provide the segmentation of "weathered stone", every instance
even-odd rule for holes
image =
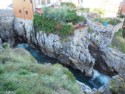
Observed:
[[[64,64],[69,65],[83,72],[88,76],[92,76],[93,72],[93,67],[96,66],[100,67],[102,73],[107,73],[107,75],[115,73],[119,73],[119,75],[125,78],[125,72],[124,74],[125,66],[125,62],[124,64],[125,59],[125,55],[122,53],[114,49],[108,47],[111,42],[112,38],[112,37],[114,33],[111,33],[113,28],[112,26],[106,29],[102,26],[96,26],[96,24],[92,25],[94,32],[88,33],[86,29],[80,31],[78,30],[74,32],[74,36],[69,36],[69,40],[65,42],[64,40],[62,43],[62,41],[58,35],[52,34],[47,34],[41,31],[37,32],[34,31],[32,26],[32,22],[26,21],[28,20],[15,19],[12,17],[0,17],[0,38],[9,40],[16,35],[16,38],[19,38],[23,36],[23,38],[25,38],[28,43],[35,46],[46,55],[50,57],[56,58]],[[106,32],[104,33],[99,31],[103,31],[106,30]],[[90,25],[92,24],[91,22]]]
[[[93,92],[91,88],[82,83],[78,81],[77,82],[80,87],[82,92],[83,91],[85,94],[93,94]]]
[[[125,80],[121,77],[119,75],[112,77],[112,80],[110,82],[110,86],[109,84],[110,90],[112,93],[113,94],[124,94],[125,92]]]
[[[105,55],[102,55],[103,58],[108,66],[109,67],[113,70],[117,71],[121,77],[122,76],[124,79],[125,77],[125,71],[124,73],[125,67],[125,54],[124,54],[121,52],[115,49],[111,48],[106,48],[108,49],[104,49],[102,50]]]
[[[32,45],[32,42],[36,44],[36,45],[40,47],[39,49],[46,55],[50,57],[56,58],[62,62],[74,67],[82,71],[83,72],[85,72],[87,76],[92,76],[94,63],[94,59],[90,54],[88,48],[89,43],[87,41],[85,37],[87,36],[85,32],[81,32],[79,31],[75,32],[74,36],[70,38],[72,39],[69,41],[69,44],[67,44],[68,42],[61,42],[61,41],[58,35],[50,34],[43,33],[42,31],[36,33],[31,30],[31,28],[29,31],[26,21],[23,22],[22,20],[21,23],[19,19],[16,19],[15,22],[15,31],[19,36],[23,36],[27,38],[25,39],[32,41],[31,43]],[[29,23],[29,27],[30,27],[32,26]],[[78,62],[74,62],[75,59]],[[30,33],[34,33],[35,34],[28,34]],[[33,36],[34,38],[34,39],[32,38]],[[30,37],[28,36],[30,35]]]

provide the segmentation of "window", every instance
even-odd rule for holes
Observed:
[[[21,13],[21,10],[19,10],[19,13]]]
[[[50,4],[50,0],[47,0],[47,4]]]
[[[28,14],[28,11],[26,11],[26,14]]]

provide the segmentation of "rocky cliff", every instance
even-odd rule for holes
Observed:
[[[87,76],[91,76],[93,71],[93,68],[95,60],[94,59],[89,52],[88,47],[89,43],[86,38],[87,36],[87,31],[85,30],[84,32],[76,31],[73,36],[70,36],[66,38],[66,40],[61,39],[58,35],[52,34],[47,34],[41,31],[37,32],[35,32],[32,28],[32,24],[28,22],[22,20],[16,19],[14,21],[14,28],[15,34],[19,35],[17,36],[21,36],[26,39],[27,39],[29,43],[33,45],[34,44],[38,47],[40,48],[38,49],[46,55],[50,57],[58,59],[61,62],[67,65],[69,65],[75,68],[80,70],[86,74]]]
[[[13,35],[14,31],[13,33],[14,28],[13,30],[14,26],[13,28],[14,22],[13,24],[14,18],[14,16],[12,10],[0,10],[0,38],[4,41],[12,42],[9,44],[13,44],[14,40],[13,39],[14,33]]]
[[[13,15],[8,15],[10,16],[0,16],[0,38],[4,41],[14,43],[14,41],[21,40],[26,41],[30,44],[36,47],[42,52],[46,55],[50,57],[58,59],[58,60],[64,64],[69,65],[75,68],[80,70],[80,71],[85,73],[88,76],[92,76],[94,67],[96,68],[103,73],[104,73],[111,76],[117,74],[117,73],[124,77],[125,77],[124,71],[125,65],[124,63],[125,59],[125,55],[122,53],[112,48],[108,47],[111,41],[113,35],[114,34],[108,31],[106,33],[102,32],[97,32],[93,30],[93,32],[88,32],[87,29],[85,29],[74,31],[74,34],[71,36],[69,36],[64,39],[60,38],[60,36],[53,34],[47,34],[41,31],[37,32],[34,31],[33,26],[31,21],[24,20],[18,19],[13,17]],[[92,26],[90,25],[89,25],[90,27]]]

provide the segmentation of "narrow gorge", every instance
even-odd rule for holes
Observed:
[[[125,58],[125,54],[115,49],[109,47],[109,45],[112,39],[113,33],[109,34],[104,34],[97,32],[94,31],[89,33],[87,29],[81,30],[75,30],[73,35],[63,37],[63,38],[58,35],[54,34],[48,34],[42,31],[36,32],[34,29],[33,23],[31,21],[23,20],[14,17],[10,10],[9,11],[5,10],[2,11],[0,11],[1,15],[0,16],[0,37],[2,40],[2,42],[6,42],[9,43],[11,47],[15,47],[13,46],[21,43],[25,43],[31,46],[27,46],[33,49],[37,49],[40,53],[45,55],[51,58],[55,59],[63,64],[63,65],[72,67],[74,69],[80,71],[84,75],[89,78],[94,78],[94,76],[101,76],[97,78],[101,81],[102,81],[103,85],[108,84],[108,81],[112,76],[119,75],[124,78],[125,78],[125,71],[124,73],[125,66],[125,62],[124,64]],[[92,23],[89,23],[89,26],[92,27]],[[101,74],[97,73],[98,70]],[[95,79],[93,79],[94,83]]]

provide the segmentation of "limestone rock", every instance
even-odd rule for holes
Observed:
[[[113,71],[113,69],[119,73],[119,75],[123,77],[124,79],[125,77],[125,71],[124,73],[125,67],[125,54],[124,54],[121,52],[115,49],[111,48],[109,48],[101,50],[103,51],[105,55],[102,56],[109,68],[110,67]]]
[[[46,55],[50,57],[56,58],[63,63],[71,66],[82,71],[83,72],[85,72],[87,76],[92,76],[93,70],[93,68],[95,61],[94,59],[89,52],[88,47],[89,43],[85,37],[87,37],[86,33],[82,31],[81,32],[79,31],[75,32],[73,37],[70,37],[70,40],[66,42],[61,42],[60,37],[58,35],[52,34],[47,34],[41,31],[37,32],[33,31],[31,27],[33,26],[27,22],[19,19],[15,19],[14,25],[15,29],[15,31],[19,36],[23,36],[32,44],[36,44],[42,52]]]
[[[13,40],[13,34],[14,36],[13,32],[13,28],[14,30],[13,25],[14,23],[13,22],[14,20],[13,11],[9,10],[0,10],[0,37],[6,41],[8,42],[9,40]]]

